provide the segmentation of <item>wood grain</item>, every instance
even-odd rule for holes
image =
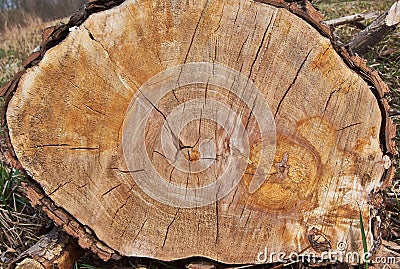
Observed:
[[[64,209],[82,225],[90,228],[98,239],[108,247],[125,256],[143,256],[166,260],[195,256],[203,256],[227,263],[256,263],[258,254],[266,249],[276,252],[302,252],[321,255],[321,250],[337,251],[337,243],[346,242],[348,247],[345,251],[362,251],[359,223],[359,209],[363,215],[369,247],[378,239],[370,232],[375,214],[368,202],[368,196],[380,187],[385,168],[385,159],[380,138],[383,115],[379,102],[364,78],[348,66],[327,38],[304,20],[285,9],[254,1],[159,1],[129,0],[114,8],[91,15],[83,24],[73,31],[58,45],[48,51],[38,65],[30,68],[22,77],[8,107],[7,118],[12,145],[19,160],[28,173],[38,182],[56,206]],[[175,170],[161,154],[153,154],[158,149],[164,118],[180,105],[199,98],[221,102],[240,115],[240,121],[249,127],[250,149],[245,173],[233,191],[216,202],[198,208],[178,208],[161,203],[147,195],[135,182],[135,175],[125,163],[122,141],[124,122],[129,106],[141,87],[154,76],[170,68],[194,62],[203,62],[223,65],[244,75],[258,88],[276,123],[276,150],[271,168],[266,175],[264,184],[252,194],[249,190],[255,170],[270,156],[262,154],[262,145],[258,140],[260,127],[252,113],[252,108],[222,87],[198,85],[192,88],[178,87],[176,92],[165,95],[156,106],[162,113],[154,110],[146,124],[145,145],[151,160],[160,175],[178,185],[189,187],[211,183],[210,173],[187,173]],[[198,137],[210,137],[218,143],[225,135],[217,132],[219,127],[210,120],[198,121],[188,125],[178,137],[186,145],[193,145]],[[188,153],[190,162],[198,160],[199,150],[193,147]],[[314,238],[322,236],[327,242],[322,250]],[[224,167],[216,162],[217,170]]]

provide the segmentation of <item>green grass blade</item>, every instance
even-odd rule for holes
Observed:
[[[363,220],[361,210],[360,211],[360,227],[362,239],[363,249],[363,255],[365,258],[365,269],[368,269],[368,258],[367,254],[368,252],[368,248],[365,233],[363,222]]]
[[[81,264],[80,267],[82,269],[102,269],[98,267],[97,267],[87,264]]]

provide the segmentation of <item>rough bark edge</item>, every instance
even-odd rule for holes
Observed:
[[[78,239],[78,244],[85,249],[89,249],[105,261],[112,259],[118,260],[122,257],[117,252],[106,245],[95,236],[93,231],[88,227],[80,223],[72,216],[62,208],[56,206],[52,200],[45,195],[42,189],[32,182],[25,182],[23,185],[26,195],[31,202],[33,206],[38,206],[54,221],[56,225],[62,227],[65,232]]]
[[[324,23],[322,14],[307,0],[252,0],[254,1],[274,6],[278,8],[284,8],[301,18],[311,25],[323,36],[330,40],[334,48],[344,61],[348,67],[356,72],[370,85],[372,93],[376,96],[382,115],[382,121],[380,133],[380,141],[383,152],[393,160],[393,156],[397,154],[393,140],[396,134],[396,127],[389,117],[389,105],[384,95],[389,92],[389,88],[380,77],[377,71],[368,67],[365,60],[356,55],[350,55],[349,51],[336,39],[330,26]],[[18,169],[23,169],[15,153],[11,143],[7,127],[6,114],[8,104],[17,88],[20,78],[29,68],[38,64],[48,50],[63,41],[68,35],[70,28],[81,25],[91,14],[110,9],[122,3],[126,0],[91,0],[72,16],[67,24],[50,27],[43,30],[43,40],[40,46],[40,50],[31,54],[23,63],[25,69],[16,74],[13,79],[0,89],[0,96],[4,98],[4,104],[0,120],[3,129],[0,141],[0,150],[5,157],[7,164]],[[29,181],[23,185],[27,196],[34,206],[38,206],[70,235],[78,239],[79,246],[89,249],[105,261],[112,259],[119,260],[121,255],[98,239],[90,228],[80,223],[64,209],[56,206],[34,179],[25,172]],[[384,203],[381,193],[386,187],[391,186],[395,170],[394,164],[391,163],[383,176],[381,188],[369,196],[369,203],[375,211],[371,220],[371,228],[375,240],[373,248],[376,250],[381,245],[380,222],[376,219]]]

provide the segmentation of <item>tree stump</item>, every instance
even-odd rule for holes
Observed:
[[[47,213],[70,234],[78,238],[81,246],[91,249],[105,260],[122,256],[138,256],[169,260],[201,255],[225,263],[248,263],[273,262],[298,254],[322,256],[327,251],[342,253],[363,252],[360,225],[361,212],[369,250],[373,253],[380,244],[379,225],[380,191],[389,184],[394,170],[390,160],[395,152],[391,139],[394,135],[393,126],[387,115],[388,106],[383,96],[388,90],[376,72],[369,69],[364,61],[335,44],[328,26],[322,24],[322,17],[307,0],[299,3],[280,0],[174,1],[127,0],[123,1],[91,1],[66,24],[46,30],[40,51],[30,57],[26,64],[27,69],[3,90],[7,107],[4,123],[8,124],[2,149],[18,160],[32,179],[26,190],[33,203],[43,206]]]

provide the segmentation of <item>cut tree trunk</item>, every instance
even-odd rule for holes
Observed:
[[[309,2],[289,3],[282,0],[174,1],[127,0],[123,1],[92,1],[65,25],[47,29],[40,51],[24,62],[28,69],[3,89],[7,110],[3,123],[8,125],[3,146],[11,164],[22,165],[32,181],[26,186],[28,197],[70,234],[77,237],[81,246],[92,250],[105,260],[122,256],[141,256],[167,260],[196,256],[202,256],[227,263],[273,262],[283,257],[273,253],[320,255],[325,251],[362,252],[360,211],[363,219],[369,249],[373,253],[380,245],[379,209],[382,204],[380,191],[390,184],[394,169],[390,161],[395,152],[392,140],[395,130],[387,114],[388,106],[383,96],[388,90],[375,71],[369,70],[362,59],[350,56],[345,49],[332,43],[329,27],[321,23],[323,19]]]

